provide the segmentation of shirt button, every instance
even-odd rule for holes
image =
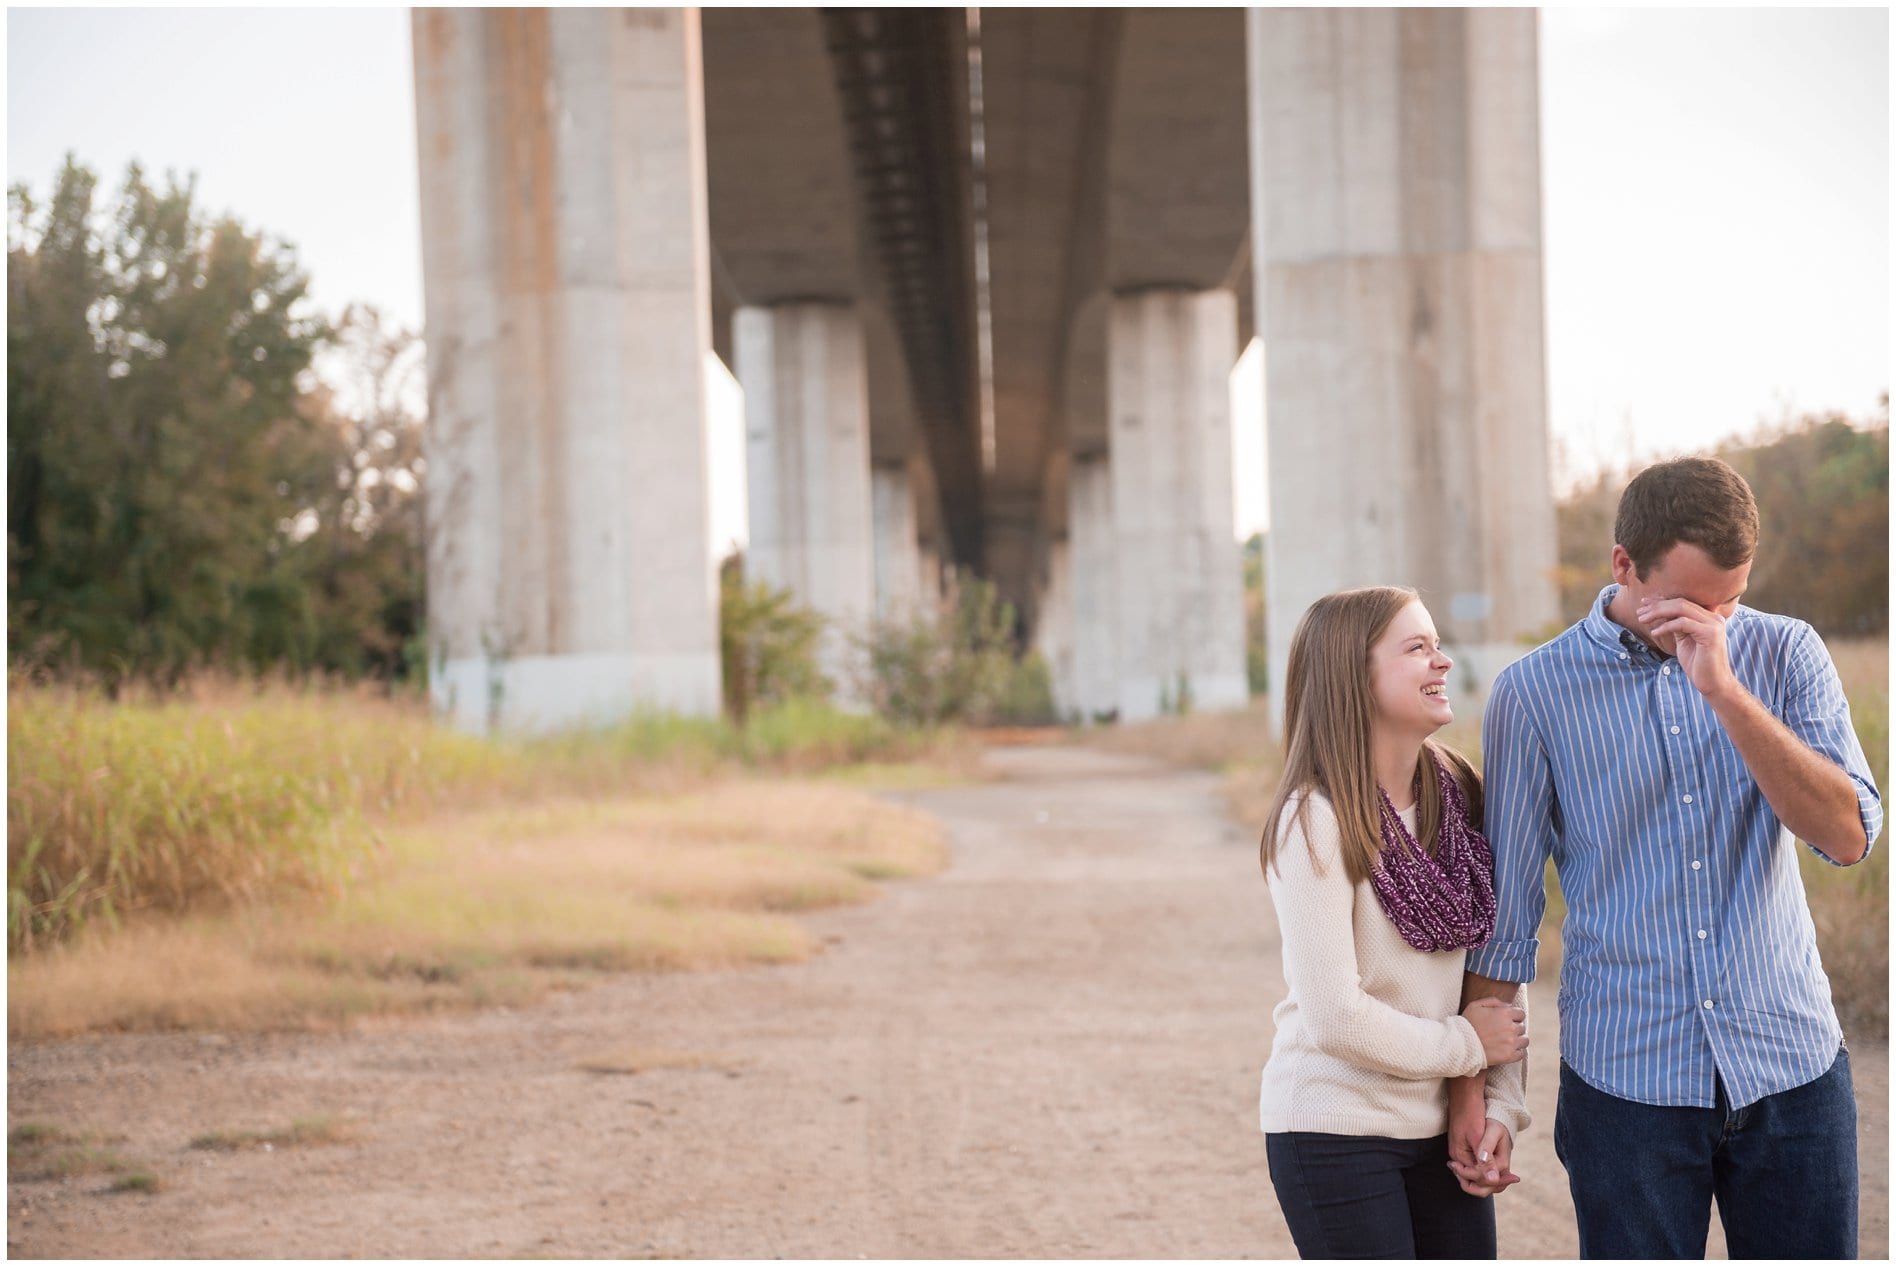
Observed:
[[[1630,657],[1628,652],[1622,651],[1619,655],[1622,660],[1628,660]]]
[[[1702,863],[1698,860],[1693,860],[1691,864],[1693,870],[1697,871],[1701,869]]]
[[[1693,801],[1691,794],[1685,794],[1682,799],[1684,803],[1690,805]]]
[[[1668,676],[1670,675],[1670,666],[1662,666],[1662,674]]]
[[[1670,734],[1676,735],[1680,733],[1680,727],[1675,725],[1670,728]]]
[[[1707,938],[1707,931],[1702,929],[1697,931],[1697,936],[1701,941]]]
[[[1714,1008],[1714,1001],[1710,999],[1706,999],[1703,1003],[1705,1009],[1710,1010]]]

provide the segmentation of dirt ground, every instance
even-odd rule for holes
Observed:
[[[812,918],[830,944],[822,957],[797,966],[615,979],[532,1008],[390,1024],[331,1035],[158,1035],[10,1045],[9,1119],[116,1137],[113,1149],[160,1175],[160,1192],[109,1196],[103,1176],[8,1183],[8,1252],[19,1257],[1294,1257],[1270,1188],[1256,1117],[1257,1082],[1282,984],[1268,899],[1257,873],[1252,833],[1224,817],[1215,776],[1172,772],[1134,758],[1054,748],[998,750],[1003,782],[903,795],[950,825],[955,862],[937,879],[891,884],[875,903]],[[1551,989],[1537,987],[1531,1087],[1539,1117],[1516,1157],[1525,1181],[1499,1201],[1505,1257],[1570,1257],[1576,1249],[1565,1183],[1550,1144],[1556,1043]],[[1887,1051],[1853,1042],[1862,1114],[1863,1256],[1887,1254]],[[238,1153],[193,1151],[188,1142],[209,1131],[266,1130],[323,1115],[352,1125],[354,1142]],[[589,1072],[582,1065],[668,1058],[685,1063],[634,1074]]]

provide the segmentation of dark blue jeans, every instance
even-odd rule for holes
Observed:
[[[1858,1178],[1856,1150],[1856,1108],[1847,1050],[1841,1051],[1828,1073],[1733,1112],[1718,1081],[1714,1108],[1651,1106],[1621,1099],[1590,1086],[1562,1060],[1554,1138],[1557,1156],[1568,1171],[1583,1258],[1704,1258],[1712,1202],[1716,1201],[1731,1258],[1856,1258],[1857,1252]]]
[[[1463,1192],[1447,1167],[1446,1135],[1418,1140],[1292,1132],[1266,1135],[1270,1177],[1301,1258],[1429,1258],[1496,1258],[1496,1225],[1492,1198],[1475,1198]]]

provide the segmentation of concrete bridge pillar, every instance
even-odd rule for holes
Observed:
[[[703,368],[710,341],[702,70],[696,10],[416,10],[413,15],[430,404],[428,462],[430,682],[436,707],[463,729],[543,730],[619,719],[642,707],[715,715],[720,702],[715,572],[710,552]]]
[[[789,590],[830,623],[825,635],[824,670],[845,687],[849,633],[861,631],[875,610],[876,572],[871,485],[868,389],[862,323],[854,306],[834,303],[787,303],[738,309],[734,319],[735,373],[745,393],[750,527],[749,576]]]
[[[1115,555],[1112,460],[1104,451],[1075,454],[1070,470],[1068,561],[1071,620],[1071,697],[1056,697],[1061,707],[1078,711],[1087,721],[1120,709],[1117,578],[1119,562]]]
[[[1045,580],[1037,605],[1038,617],[1034,626],[1034,648],[1047,664],[1054,703],[1062,720],[1080,715],[1081,710],[1075,700],[1073,604],[1070,541],[1066,538],[1049,538],[1045,545]]]
[[[922,561],[918,534],[916,491],[910,463],[878,463],[872,470],[872,502],[874,533],[875,615],[878,620],[906,619],[921,609]]]
[[[1294,624],[1314,598],[1342,586],[1395,583],[1418,587],[1460,663],[1458,687],[1479,691],[1556,616],[1554,520],[1547,451],[1543,337],[1536,16],[1533,10],[1253,9],[1248,16],[1253,234],[1258,325],[1265,345],[1272,519],[1268,585],[1270,681],[1281,684]]]
[[[1239,709],[1247,705],[1240,551],[1235,541],[1228,376],[1237,356],[1237,302],[1230,290],[1148,290],[1114,296],[1109,319],[1108,392],[1113,534],[1117,565],[1118,701],[1121,720],[1138,720],[1186,706],[1198,710]]]

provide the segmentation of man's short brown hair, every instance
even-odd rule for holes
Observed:
[[[1742,566],[1755,556],[1758,538],[1758,516],[1755,500],[1747,483],[1731,466],[1716,458],[1684,458],[1651,465],[1632,480],[1620,496],[1615,523],[1615,541],[1629,553],[1640,580],[1679,542],[1701,548],[1718,568],[1729,570]]]

